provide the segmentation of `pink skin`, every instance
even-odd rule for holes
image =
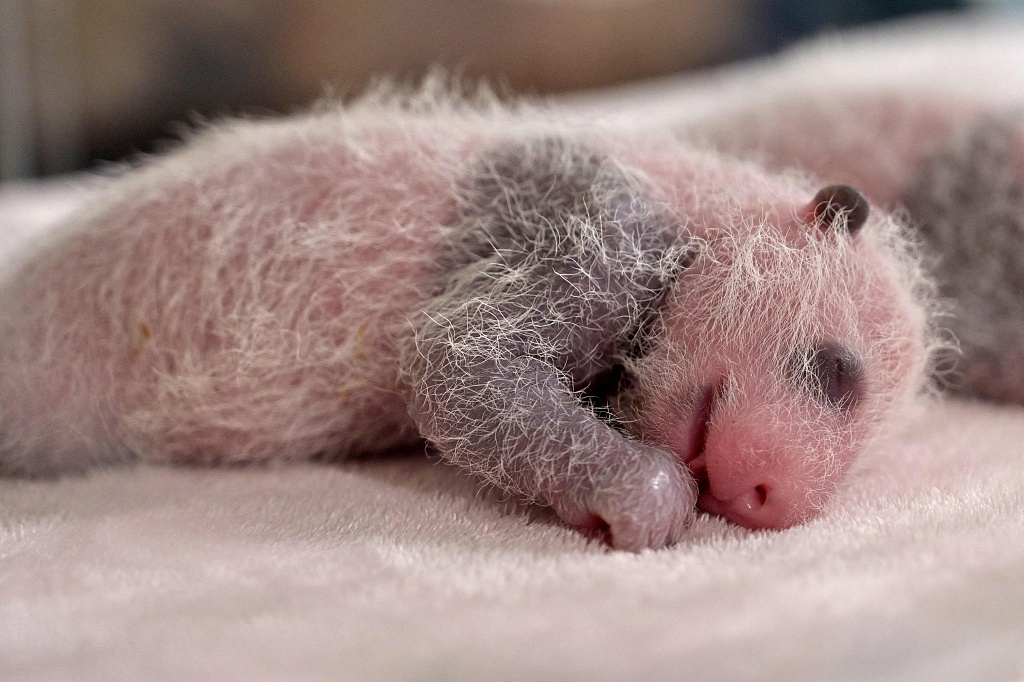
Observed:
[[[814,449],[805,444],[814,434],[802,433],[798,423],[815,417],[799,397],[771,393],[767,385],[763,394],[746,396],[742,401],[729,401],[721,388],[703,389],[696,401],[681,401],[683,407],[657,425],[652,437],[662,442],[680,457],[699,484],[698,508],[749,528],[781,529],[808,521],[817,514],[834,493],[839,481],[855,457],[857,450],[853,442],[844,443],[837,460],[826,463],[814,457]],[[801,419],[781,423],[777,413],[800,409],[806,413]]]
[[[446,129],[408,130],[397,142],[370,125],[351,141],[338,130],[308,122],[221,135],[137,175],[64,240],[47,246],[0,296],[6,310],[0,344],[0,395],[11,408],[4,414],[13,471],[61,473],[111,458],[203,463],[305,458],[314,452],[342,456],[419,442],[402,396],[408,392],[395,362],[411,312],[423,306],[440,238],[458,210],[454,200],[466,158],[507,132],[453,135]],[[873,396],[890,396],[918,369],[919,348],[884,347],[871,332],[912,305],[891,299],[899,289],[888,273],[866,266],[853,274],[854,301],[839,302],[860,316],[853,322],[827,326],[845,313],[822,306],[816,322],[838,340],[855,339],[875,382],[854,418],[823,407],[782,376],[788,356],[762,349],[757,329],[785,329],[802,293],[789,289],[762,296],[754,307],[762,316],[734,329],[699,296],[715,289],[713,275],[729,266],[697,260],[664,305],[668,355],[659,359],[672,375],[637,398],[639,444],[598,423],[608,454],[581,474],[570,452],[539,452],[526,463],[540,482],[527,492],[555,507],[567,522],[586,527],[599,517],[611,527],[615,546],[638,550],[678,542],[693,514],[693,487],[684,466],[703,484],[698,507],[752,528],[779,528],[806,520],[818,512],[875,425],[868,416],[881,408]],[[808,241],[807,187],[778,184],[760,171],[671,144],[603,141],[601,146],[647,183],[660,206],[677,214],[679,229],[711,243],[741,223],[765,226],[798,250]],[[865,265],[877,262],[870,241],[855,239],[849,260]],[[891,337],[914,343],[916,327],[905,319]],[[727,328],[713,345],[696,338],[719,322]]]
[[[951,394],[1019,404],[1024,398],[1015,367],[1024,356],[1024,337],[1015,330],[1020,329],[1013,292],[1019,289],[1019,259],[1013,260],[1014,250],[1004,248],[1020,221],[1019,179],[1024,178],[1024,121],[1020,108],[980,92],[948,94],[940,84],[923,83],[918,87],[896,90],[874,89],[833,91],[797,87],[739,107],[680,131],[684,136],[700,138],[727,153],[759,160],[770,170],[802,169],[826,181],[850,182],[881,207],[895,207],[915,223],[920,223],[923,250],[933,255],[928,266],[947,305],[943,334],[959,339],[960,351],[946,358]],[[971,208],[971,195],[985,196]],[[994,152],[1003,158],[975,159]]]
[[[694,328],[692,310],[679,316],[669,333],[683,355],[692,355],[686,367],[696,369],[691,377],[683,371],[663,389],[669,394],[647,404],[650,414],[641,433],[676,453],[699,483],[698,508],[749,528],[780,529],[808,521],[820,512],[876,427],[880,412],[912,384],[923,355],[914,334],[915,320],[892,301],[892,287],[885,282],[885,273],[867,271],[858,283],[871,303],[864,303],[860,328],[848,334],[864,338],[864,359],[870,381],[860,402],[848,411],[828,407],[791,384],[780,370],[786,360],[757,357],[749,351],[754,339],[735,336],[709,354],[687,331]],[[784,306],[766,304],[761,328],[789,315]],[[685,287],[670,305],[686,309]],[[902,333],[886,339],[881,329],[899,329]],[[859,248],[870,254],[870,246],[855,244]]]
[[[932,95],[909,95],[906,91],[857,93],[846,90],[833,96],[817,90],[811,93],[786,93],[731,113],[725,112],[686,130],[684,135],[712,143],[717,149],[752,158],[774,170],[798,167],[828,181],[847,182],[857,187],[876,204],[887,208],[898,204],[919,173],[920,165],[945,141],[990,119],[999,120],[984,103]],[[808,422],[807,405],[783,396],[773,410],[789,419],[757,419],[748,412],[759,405],[771,405],[773,398],[745,390],[745,403],[717,407],[714,390],[730,370],[707,370],[707,374],[686,379],[688,388],[680,391],[675,409],[657,418],[648,436],[665,443],[678,454],[701,483],[700,508],[752,527],[782,527],[808,519],[825,502],[861,447],[862,436],[856,431],[844,431],[845,441],[833,447],[833,458],[828,468],[802,471],[784,451],[786,442],[806,442],[808,434],[778,433],[777,428]],[[879,369],[867,375],[894,384],[909,371],[905,358],[921,352],[890,341],[876,353]],[[875,320],[907,329],[913,328],[898,319],[884,320],[893,313],[881,304],[891,300],[892,292],[881,282],[868,278],[865,283],[879,298],[864,309],[862,331],[869,331]],[[1010,154],[1024,178],[1024,126],[1017,125]],[[742,377],[730,376],[741,384],[754,376],[744,373]],[[792,482],[801,480],[803,489],[794,488]],[[680,334],[685,337],[685,325],[679,325]]]
[[[655,362],[673,368],[674,373],[647,386],[640,398],[637,434],[645,440],[662,444],[677,455],[699,484],[698,508],[749,528],[781,529],[810,520],[822,510],[868,439],[876,433],[881,412],[912,391],[924,356],[920,335],[921,322],[887,269],[868,236],[858,234],[845,245],[851,299],[831,301],[825,296],[811,323],[825,341],[849,341],[866,365],[864,398],[850,411],[830,407],[793,384],[784,372],[791,345],[766,346],[758,331],[766,336],[791,326],[800,292],[767,289],[748,301],[745,322],[732,325],[726,319],[711,344],[699,337],[708,335],[706,321],[722,313],[706,307],[704,297],[724,263],[698,260],[680,279],[676,291],[666,304],[669,347]],[[757,197],[758,180],[724,168],[737,176],[711,179],[752,189],[746,198],[739,191],[735,211],[751,217],[797,249],[804,248],[817,231],[805,196],[774,197],[775,201]],[[702,234],[714,244],[714,228],[721,219],[710,205],[708,213],[691,221],[690,226],[712,226]],[[857,310],[857,317],[844,316],[843,310]],[[771,273],[775,265],[767,262],[763,271]]]
[[[0,386],[7,436],[23,438],[26,455],[8,465],[15,471],[50,473],[78,470],[104,458],[204,463],[304,458],[317,451],[345,456],[417,442],[403,406],[395,398],[394,329],[404,327],[404,312],[420,302],[438,226],[454,213],[452,177],[419,172],[414,134],[397,142],[371,130],[359,140],[369,161],[354,153],[348,140],[317,128],[316,121],[265,125],[260,134],[197,145],[133,175],[91,215],[77,218],[86,228],[48,246],[0,297],[4,297],[5,333],[0,342]],[[285,323],[299,326],[294,339],[357,350],[326,363],[298,346],[275,362],[238,368],[230,344],[252,337],[252,311],[275,310],[291,305]],[[318,223],[350,225],[346,243],[317,228]],[[278,253],[259,277],[250,279],[251,259]],[[468,154],[461,139],[433,154],[458,158]],[[206,384],[187,381],[188,375],[212,378]],[[270,277],[291,287],[259,285]],[[116,306],[105,303],[108,290],[116,295]],[[321,387],[316,378],[329,372],[331,379]],[[53,349],[40,359],[38,348]]]

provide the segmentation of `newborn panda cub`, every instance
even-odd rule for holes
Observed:
[[[366,455],[427,440],[445,459],[508,491],[550,506],[569,524],[602,535],[617,549],[658,548],[680,540],[697,507],[752,528],[781,528],[808,520],[821,510],[852,461],[919,389],[930,345],[925,283],[900,226],[847,186],[814,187],[672,141],[575,128],[540,112],[511,111],[497,105],[376,101],[275,121],[229,123],[201,133],[176,152],[127,174],[35,251],[0,287],[0,467],[12,475],[58,474],[114,461],[217,463]]]

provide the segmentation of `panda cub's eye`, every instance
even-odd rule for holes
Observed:
[[[859,400],[863,391],[864,375],[863,361],[851,349],[836,343],[824,343],[815,347],[798,351],[794,355],[791,362],[793,378],[817,398],[833,407],[845,410],[851,409]]]

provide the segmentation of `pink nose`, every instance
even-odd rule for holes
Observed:
[[[740,480],[724,474],[717,481],[714,474],[704,474],[701,493],[697,504],[701,510],[721,516],[739,525],[754,529],[783,529],[803,522],[814,516],[819,506],[819,496],[793,483],[783,484],[767,473],[760,472]]]

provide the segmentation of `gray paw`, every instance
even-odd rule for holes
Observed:
[[[678,542],[695,515],[697,484],[673,454],[651,446],[635,444],[642,456],[627,458],[622,466],[609,467],[591,479],[589,486],[582,486],[581,495],[567,495],[562,499],[554,501],[552,505],[564,521],[587,532],[601,534],[613,548],[630,551],[662,548]]]

